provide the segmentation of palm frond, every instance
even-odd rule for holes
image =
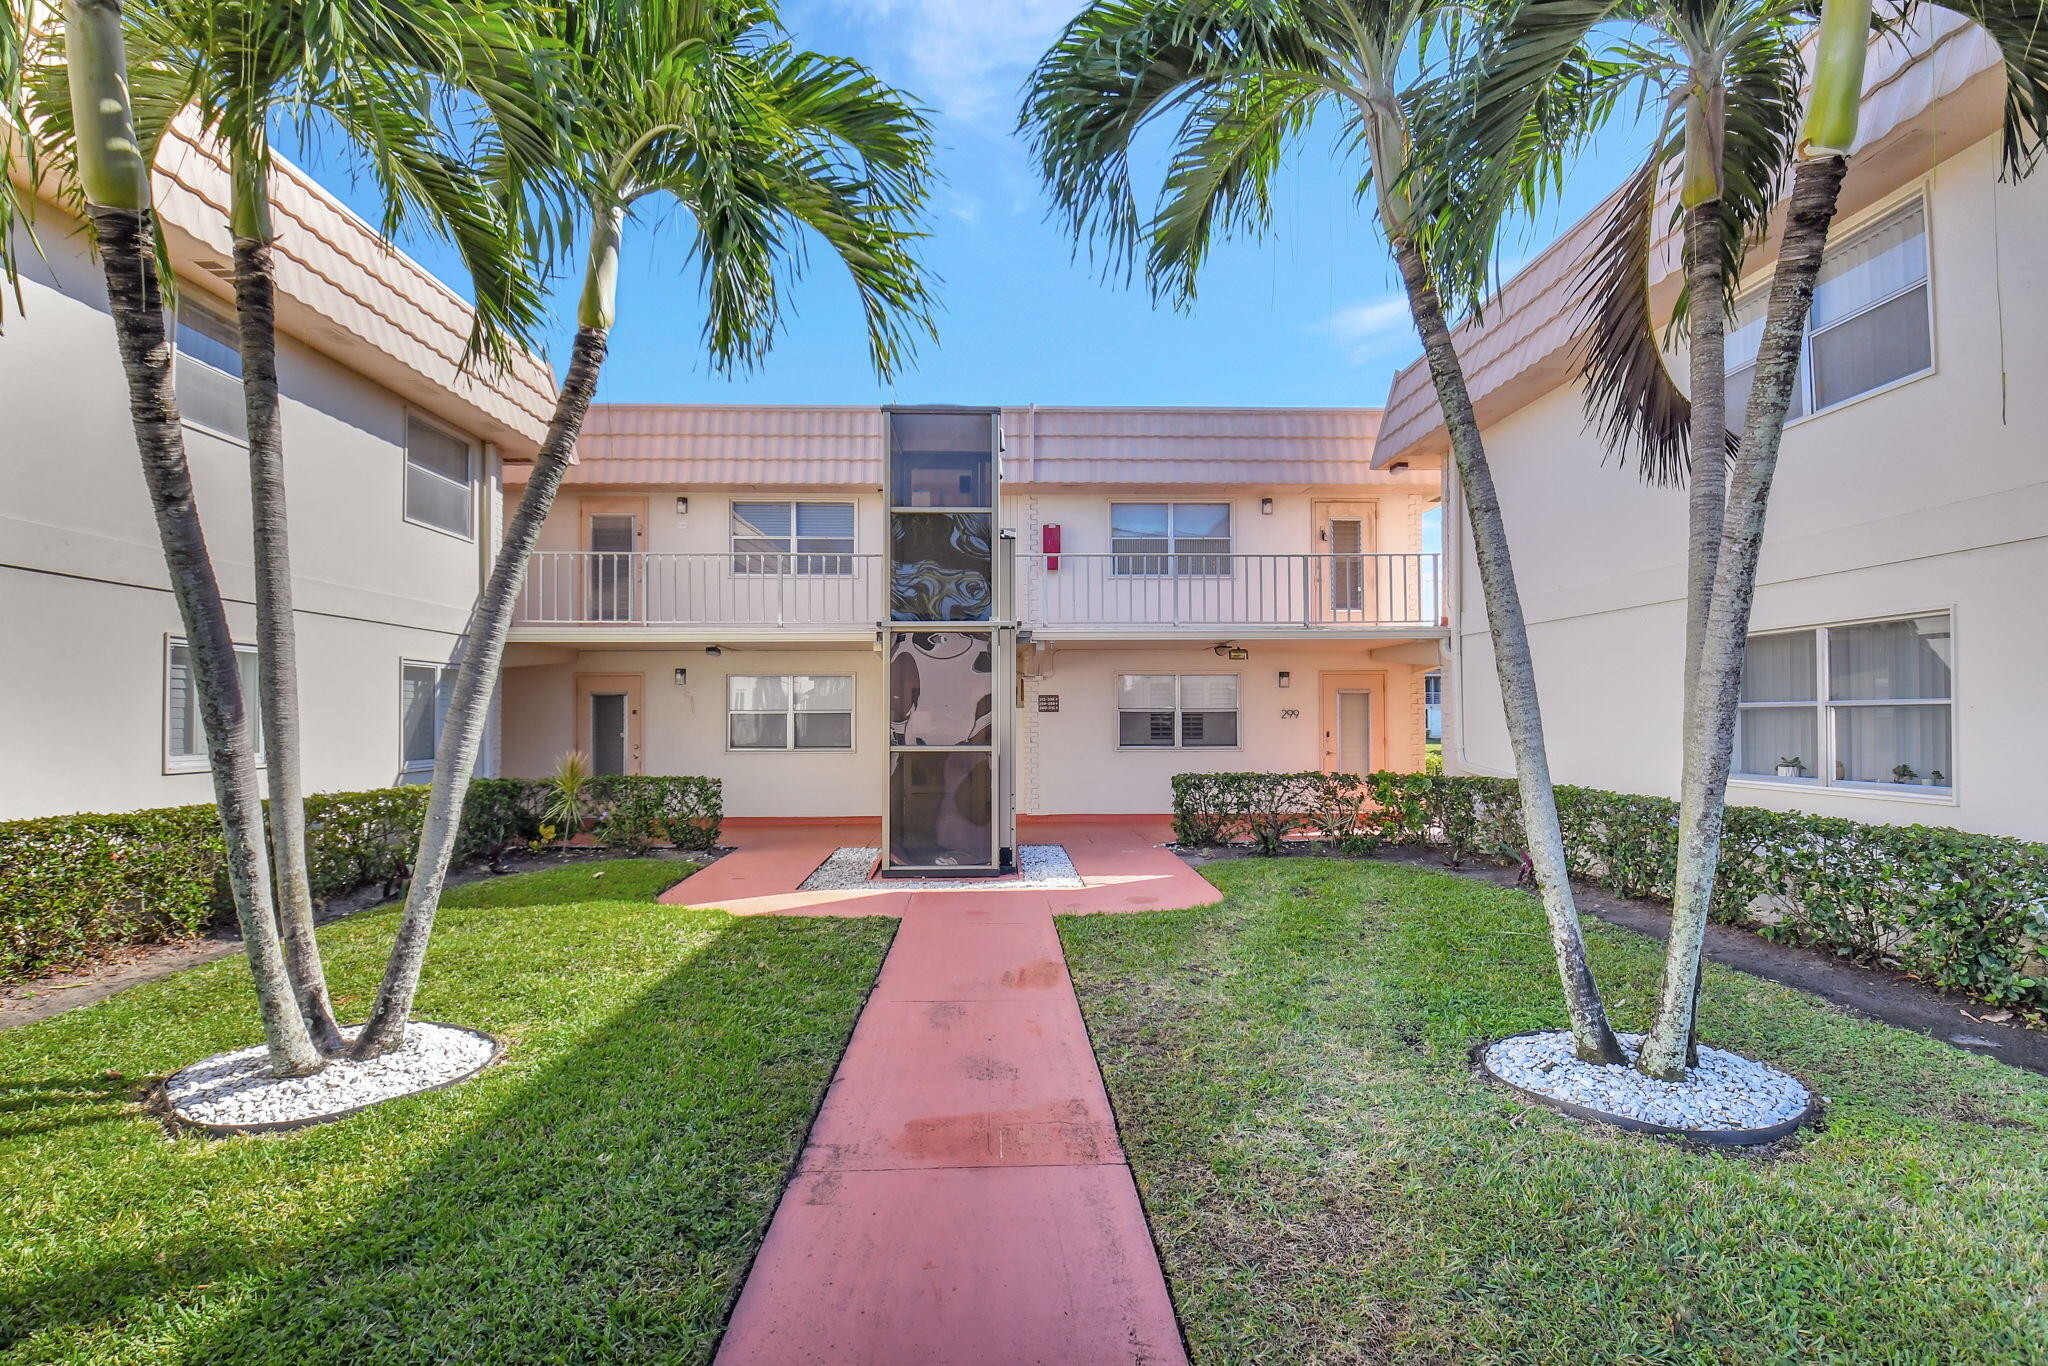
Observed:
[[[1907,19],[1914,10],[1936,2],[1982,27],[1999,47],[2006,75],[2002,137],[2002,169],[2007,178],[2018,179],[2030,173],[2048,147],[2048,9],[2036,0],[1906,0],[1899,8]]]

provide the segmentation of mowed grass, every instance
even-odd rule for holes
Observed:
[[[37,1025],[0,1032],[0,1360],[80,1362],[370,1362],[703,1361],[887,947],[893,921],[750,919],[654,904],[653,897],[692,870],[674,861],[628,860],[507,877],[451,891],[441,912],[416,1016],[482,1027],[508,1041],[506,1061],[471,1081],[287,1136],[174,1140],[135,1103],[144,1085],[184,1064],[259,1038],[246,970],[239,958],[181,974]],[[379,976],[395,919],[388,908],[329,926],[320,935],[343,1019],[361,1018]]]
[[[1201,1363],[2012,1363],[2048,1361],[2048,1080],[1835,1009],[1791,989],[1713,968],[1705,986],[1704,1037],[1794,1070],[1828,1098],[1824,1128],[1768,1156],[1726,1156],[1574,1122],[1527,1106],[1476,1078],[1469,1053],[1478,1042],[1563,1022],[1542,914],[1534,897],[1442,873],[1388,864],[1289,859],[1220,863],[1204,871],[1229,894],[1223,905],[1190,911],[1062,919],[1067,954],[1194,1356]],[[1589,927],[1594,964],[1621,1025],[1637,1028],[1651,1007],[1662,946],[1618,930]]]

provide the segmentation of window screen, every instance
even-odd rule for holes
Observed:
[[[1121,747],[1235,747],[1239,739],[1239,678],[1235,675],[1125,675],[1118,677],[1118,742]]]
[[[729,675],[728,680],[728,747],[735,750],[853,749],[854,681],[849,675]]]
[[[173,771],[202,771],[211,768],[190,653],[185,640],[173,638],[169,647],[166,676],[166,766]],[[258,759],[262,760],[264,745],[262,726],[257,652],[253,648],[236,647],[243,699],[255,735]]]
[[[467,538],[474,533],[474,478],[471,449],[466,441],[414,415],[408,419],[404,500],[406,518]]]

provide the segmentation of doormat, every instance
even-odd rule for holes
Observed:
[[[1080,889],[1086,886],[1062,845],[1023,845],[1018,850],[1019,872],[1002,877],[947,878],[878,878],[874,876],[881,852],[878,847],[847,846],[835,850],[800,884],[799,891],[828,890],[1029,890]]]

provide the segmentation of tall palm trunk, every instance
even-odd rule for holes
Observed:
[[[1827,232],[1836,210],[1847,158],[1831,154],[1800,161],[1796,169],[1733,480],[1697,683],[1688,717],[1671,953],[1659,1008],[1639,1064],[1654,1077],[1682,1076],[1695,1020],[1695,994],[1689,982],[1680,990],[1669,969],[1678,956],[1681,927],[1702,939],[1721,847],[1745,649],[1767,507]],[[1696,975],[1699,948],[1692,948]]]
[[[1617,1064],[1627,1060],[1606,1018],[1603,1002],[1587,961],[1581,925],[1573,897],[1546,750],[1530,646],[1509,551],[1504,519],[1466,381],[1433,280],[1416,241],[1404,234],[1393,243],[1414,320],[1446,422],[1468,517],[1492,635],[1496,666],[1517,773],[1524,828],[1549,927],[1578,1057],[1590,1062]]]
[[[279,946],[262,838],[263,814],[252,732],[229,625],[199,519],[171,374],[171,354],[157,278],[147,167],[135,139],[122,40],[120,0],[66,0],[67,73],[76,120],[79,173],[100,252],[128,391],[131,420],[175,600],[182,618],[222,825],[227,875],[255,984],[272,1065],[279,1075],[301,1075],[323,1066],[297,1006]]]
[[[282,432],[276,358],[275,296],[268,192],[264,159],[237,148],[232,158],[235,289],[248,430],[260,690],[268,772],[271,847],[285,959],[296,998],[317,1048],[330,1056],[346,1048],[333,1014],[316,939],[307,853],[303,797],[300,710]]]

